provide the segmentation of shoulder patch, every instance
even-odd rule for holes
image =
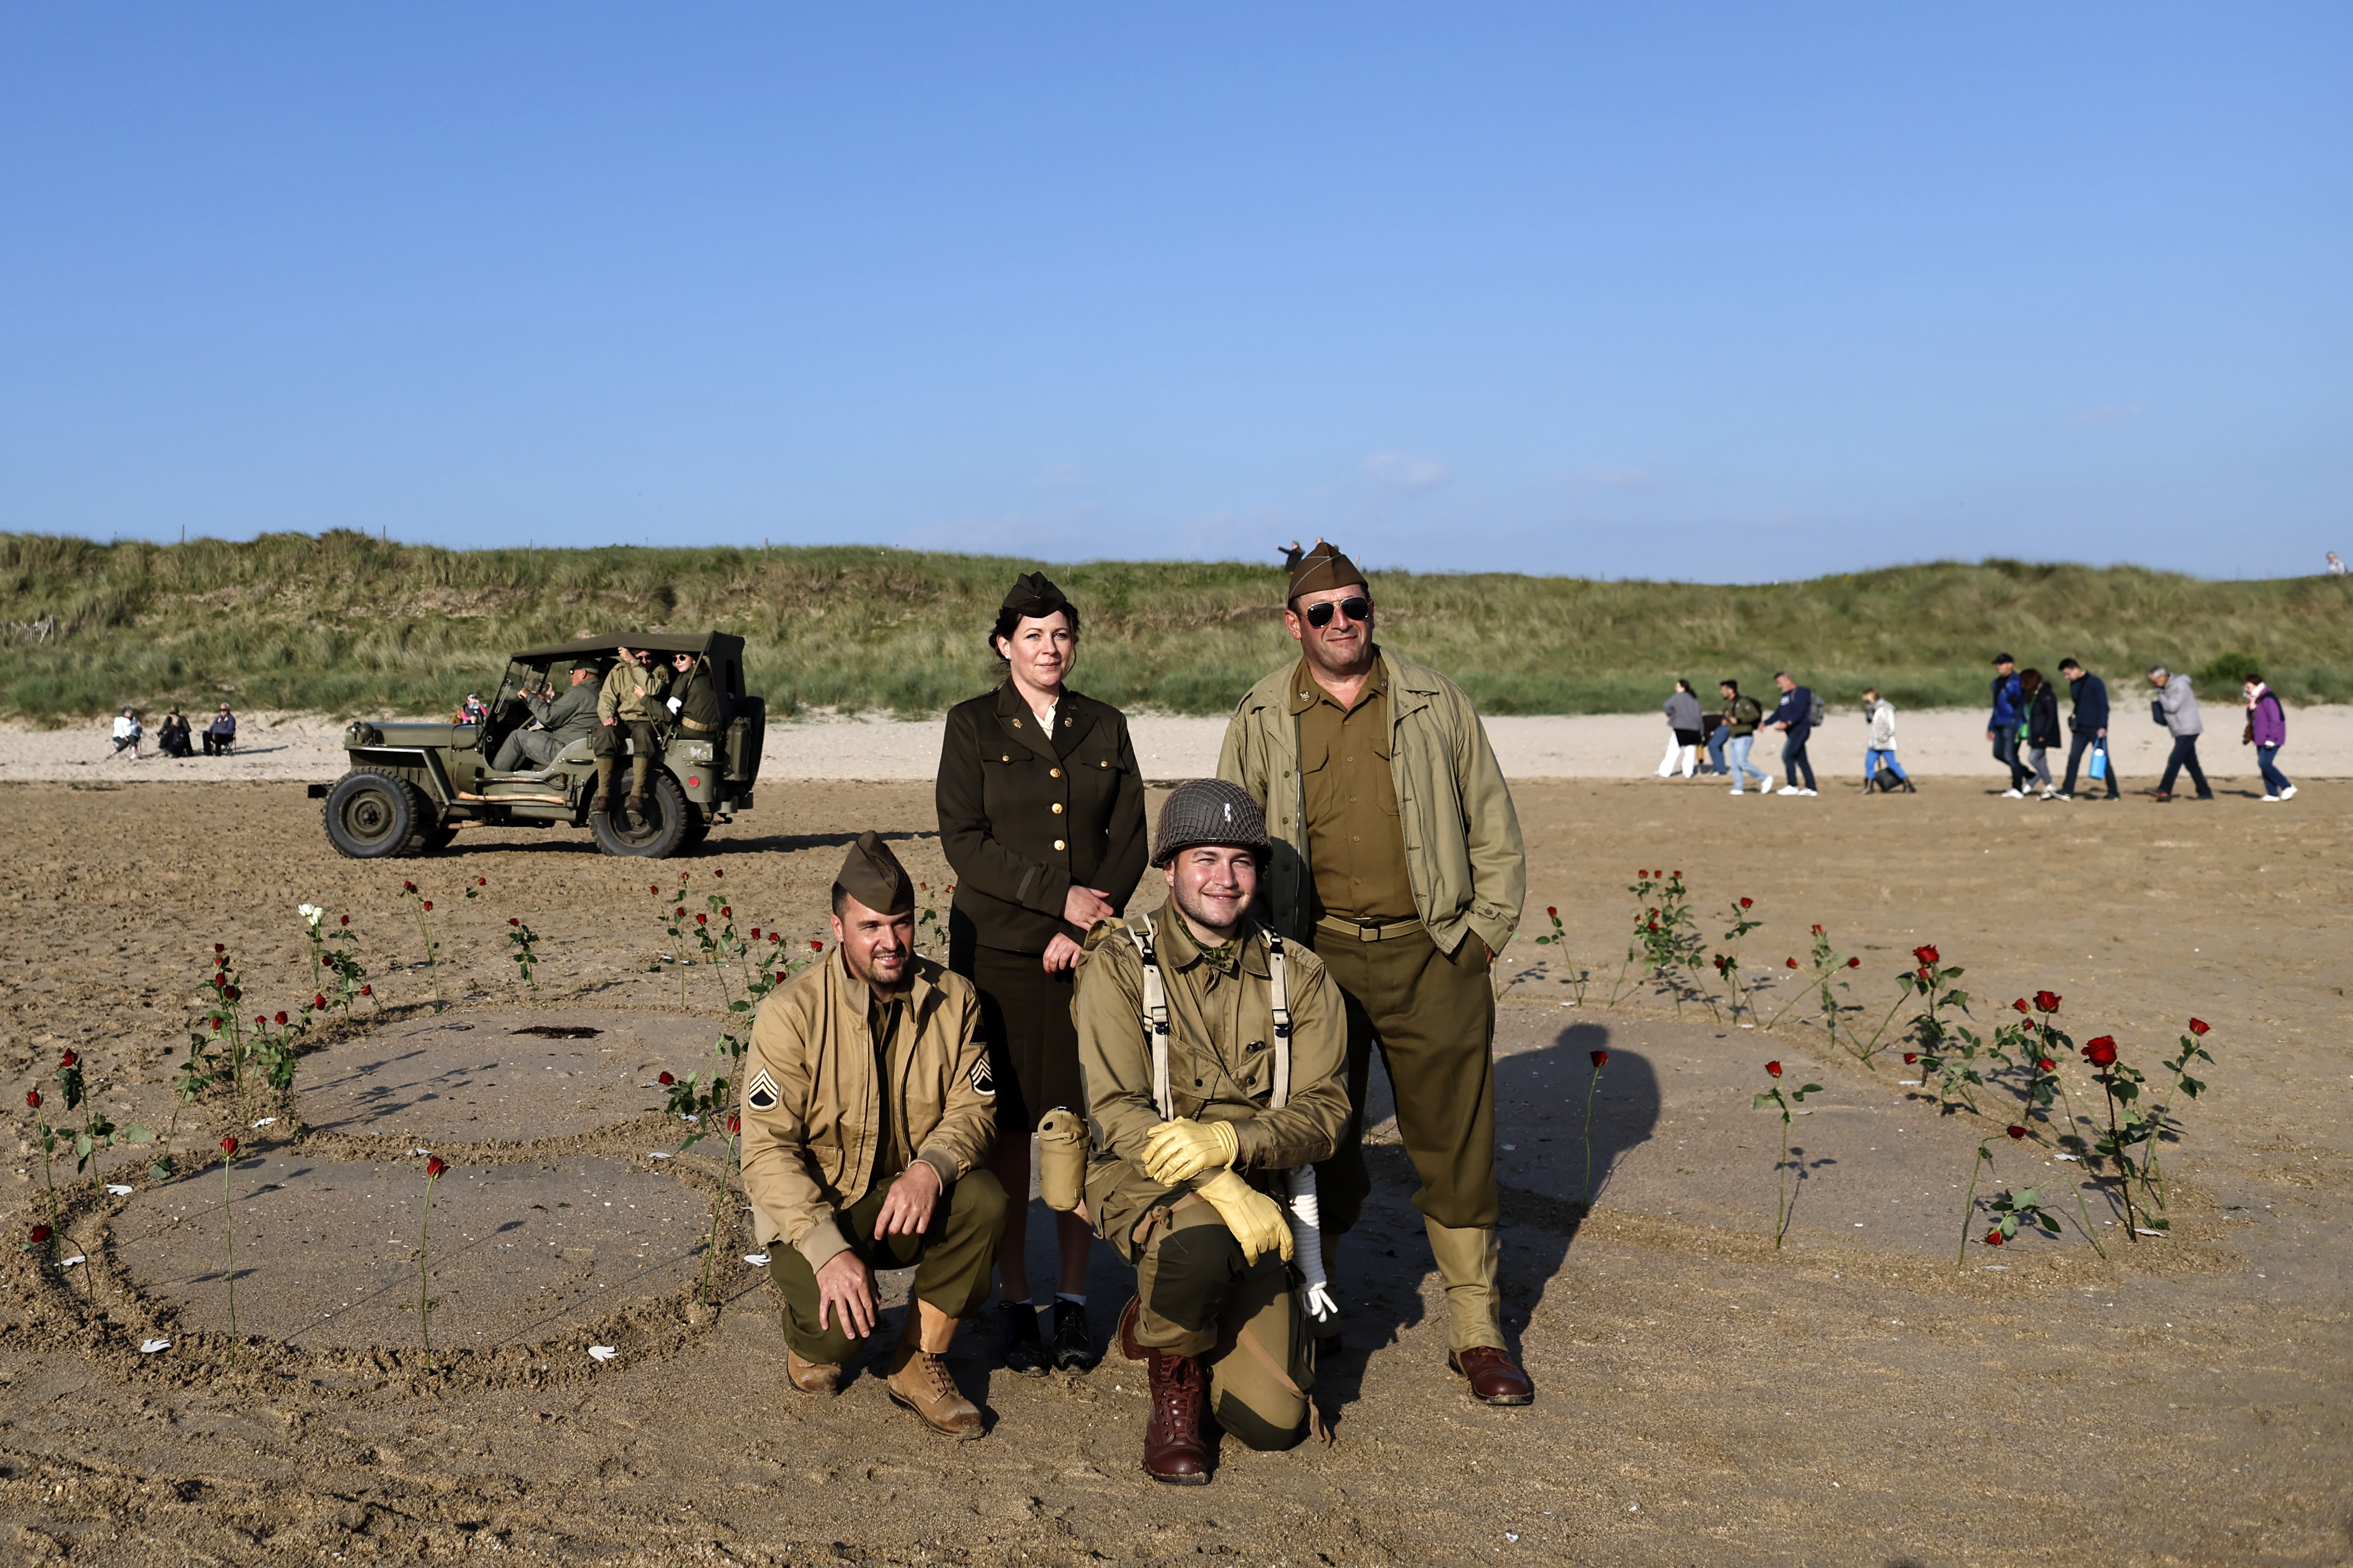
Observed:
[[[746,1104],[754,1110],[765,1111],[775,1109],[780,1100],[779,1089],[765,1066],[757,1070],[748,1084],[746,1089]]]
[[[985,1097],[994,1098],[993,1075],[987,1057],[984,1055],[975,1064],[969,1075],[971,1084],[976,1092]]]

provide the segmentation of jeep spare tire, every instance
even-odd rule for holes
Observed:
[[[381,858],[401,855],[425,824],[427,812],[414,787],[402,779],[373,770],[356,770],[346,774],[330,789],[322,811],[325,830],[332,846],[347,858]]]

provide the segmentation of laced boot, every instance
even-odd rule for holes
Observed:
[[[924,1352],[902,1341],[893,1351],[886,1386],[892,1401],[912,1411],[934,1431],[962,1440],[978,1439],[986,1434],[981,1412],[957,1389],[942,1354]]]
[[[1200,1359],[1149,1350],[1147,1353],[1150,1406],[1142,1466],[1154,1479],[1166,1484],[1192,1486],[1208,1483],[1208,1450],[1202,1432],[1206,1379]]]

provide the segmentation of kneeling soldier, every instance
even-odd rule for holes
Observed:
[[[986,1301],[1006,1221],[1006,1193],[981,1163],[994,1140],[993,1095],[976,994],[967,981],[913,953],[913,885],[890,848],[871,831],[851,846],[831,895],[836,952],[768,996],[757,1015],[740,1091],[744,1175],[774,1288],[781,1294],[789,1381],[803,1392],[830,1395],[878,1319],[872,1268],[915,1266],[912,1301],[886,1368],[889,1394],[937,1431],[962,1439],[984,1436],[981,1412],[959,1392],[943,1360],[959,1321]]]
[[[1290,1267],[1294,1237],[1282,1202],[1287,1173],[1329,1157],[1348,1116],[1344,1004],[1314,953],[1274,939],[1248,915],[1269,843],[1261,809],[1237,785],[1208,779],[1182,784],[1164,806],[1154,858],[1171,889],[1168,909],[1093,929],[1073,1002],[1092,1140],[1086,1198],[1099,1232],[1137,1271],[1137,1293],[1121,1315],[1118,1341],[1128,1358],[1148,1362],[1151,1400],[1143,1465],[1155,1479],[1174,1484],[1205,1484],[1209,1457],[1202,1428],[1205,1401],[1225,1430],[1255,1449],[1288,1447],[1320,1420],[1312,1405],[1312,1347]]]

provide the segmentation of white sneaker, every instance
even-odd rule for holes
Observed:
[[[1729,794],[1736,796],[1742,795],[1746,793],[1743,788],[1736,786],[1729,790]]]
[[[1760,780],[1757,793],[1761,795],[1770,795],[1773,790],[1773,784],[1769,776]]]
[[[2015,799],[2021,799],[2025,797],[2021,791],[2013,788],[2003,792],[2001,798]]]
[[[2292,799],[2297,792],[2296,787],[2292,783],[2278,797],[2283,801]]]
[[[2284,800],[2284,796],[2266,795],[2260,798],[2259,804],[2278,804]]]
[[[1798,792],[1796,792],[1805,796],[1811,797],[1816,796],[1818,793],[1814,788],[1810,787]]]

